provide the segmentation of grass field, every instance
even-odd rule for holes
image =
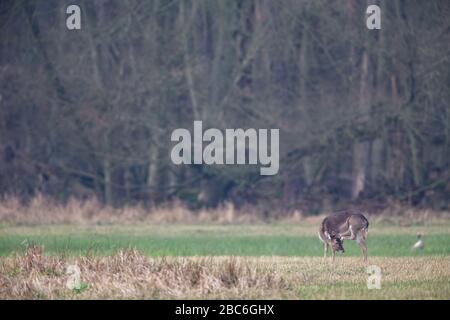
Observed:
[[[349,299],[450,299],[450,222],[427,225],[394,226],[386,224],[371,224],[368,241],[369,255],[369,264],[379,266],[382,271],[382,290],[368,290],[366,284],[367,279],[366,266],[361,260],[359,249],[353,241],[345,241],[346,254],[338,256],[334,265],[322,259],[323,247],[317,236],[317,223],[275,224],[193,224],[87,225],[36,225],[32,226],[0,225],[0,298],[230,298]],[[66,276],[65,269],[70,263],[80,266],[83,288],[74,292],[65,287]],[[411,251],[417,232],[424,233],[425,247],[421,252]]]
[[[0,227],[0,255],[6,255],[23,250],[27,244],[43,245],[47,254],[57,254],[82,255],[90,252],[99,255],[109,255],[120,249],[127,248],[135,248],[143,254],[150,256],[221,256],[229,255],[246,256],[322,256],[323,245],[317,238],[317,226],[313,224],[269,224],[237,225],[153,224],[144,224],[140,225],[114,225],[92,226],[58,225],[36,226],[8,226],[4,225]],[[439,225],[399,227],[379,225],[371,226],[367,242],[370,256],[411,256],[450,255],[450,224]],[[417,232],[425,233],[426,249],[416,253],[410,250]],[[345,241],[346,256],[359,256],[360,250],[354,241]]]

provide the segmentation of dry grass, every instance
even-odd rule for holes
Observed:
[[[13,197],[5,197],[0,200],[0,223],[28,225],[45,224],[102,224],[129,223],[134,224],[140,222],[163,223],[218,223],[222,224],[233,223],[256,223],[277,221],[287,223],[294,223],[319,224],[325,215],[308,216],[305,212],[297,210],[287,213],[274,212],[268,217],[255,207],[248,207],[238,210],[230,203],[226,203],[215,209],[204,209],[197,211],[190,210],[180,203],[176,202],[163,206],[148,209],[138,205],[119,208],[104,206],[94,198],[87,200],[70,199],[66,204],[59,203],[41,195],[38,195],[26,204]],[[406,208],[399,205],[393,205],[382,212],[372,216],[369,220],[375,222],[405,226],[416,224],[435,224],[441,221],[448,221],[450,217],[450,212],[439,212],[428,210],[421,210],[413,208]]]
[[[302,299],[450,299],[450,257],[429,257],[371,258],[370,263],[380,266],[382,273],[382,290],[368,290],[366,286],[367,276],[364,265],[359,258],[338,258],[334,265],[317,257],[304,258],[274,257],[208,257],[148,258],[133,250],[120,251],[113,256],[105,257],[84,256],[75,258],[45,256],[39,247],[32,247],[23,255],[9,256],[0,260],[0,299],[143,299],[203,298],[207,299],[226,298],[239,299],[243,298]],[[81,287],[76,290],[70,290],[65,286],[69,276],[65,273],[69,265],[77,265],[81,271]]]
[[[5,258],[1,260],[0,269],[0,299],[70,299],[153,298],[193,298],[258,297],[267,292],[272,296],[279,296],[287,287],[285,280],[274,270],[257,270],[244,259],[232,257],[226,258],[165,258],[153,259],[145,257],[134,250],[122,250],[112,256],[102,258],[90,256],[76,258],[52,257],[43,255],[41,249],[37,247],[31,247],[24,255]],[[69,290],[66,285],[70,275],[66,274],[68,265],[77,265],[81,272],[81,289],[75,290]]]
[[[450,256],[385,257],[391,250],[392,243],[379,242],[370,247],[375,253],[378,247],[381,257],[370,257],[370,263],[382,267],[382,290],[368,290],[366,286],[367,276],[365,266],[359,257],[339,257],[334,265],[318,257],[186,257],[150,258],[134,250],[122,250],[111,256],[95,256],[91,254],[71,257],[65,248],[64,255],[45,255],[40,247],[31,246],[22,254],[16,253],[0,258],[0,299],[174,299],[178,298],[203,299],[227,298],[236,299],[266,298],[279,299],[450,299]],[[298,211],[282,218],[270,218],[277,224],[260,224],[269,221],[259,214],[256,209],[236,210],[230,203],[214,210],[192,212],[178,203],[162,208],[145,209],[139,206],[120,208],[105,207],[94,199],[86,201],[72,200],[65,204],[57,203],[38,195],[28,204],[22,204],[15,198],[7,198],[0,201],[0,222],[3,239],[18,239],[45,234],[50,240],[80,229],[80,243],[90,245],[91,234],[110,235],[127,235],[142,236],[137,240],[147,242],[143,247],[153,250],[152,241],[163,245],[173,237],[218,240],[213,235],[221,234],[231,239],[238,237],[242,242],[242,235],[257,237],[274,236],[273,245],[280,243],[285,247],[286,236],[315,236],[303,239],[302,248],[291,247],[295,255],[306,252],[317,240],[315,234],[323,215],[309,217]],[[446,246],[445,242],[432,242],[448,232],[449,213],[394,207],[371,217],[371,236],[389,235],[396,247],[411,234],[413,240],[419,231],[429,236],[427,244],[428,248],[439,245]],[[80,287],[70,290],[66,285],[69,278],[67,267],[77,265],[82,273]],[[233,242],[238,253],[246,243]],[[165,242],[156,242],[161,236]],[[235,223],[232,227],[221,224]]]
[[[23,224],[27,225],[42,224],[99,224],[132,223],[143,222],[162,223],[185,222],[183,223],[208,222],[228,223],[235,222],[262,222],[262,217],[254,210],[239,211],[235,209],[233,205],[228,203],[214,209],[195,211],[190,210],[177,201],[164,206],[147,209],[139,205],[116,208],[102,205],[98,200],[94,198],[87,200],[70,199],[67,203],[59,203],[52,200],[41,195],[38,195],[26,204],[22,203],[16,197],[9,197],[3,198],[0,202],[0,222],[14,224]]]

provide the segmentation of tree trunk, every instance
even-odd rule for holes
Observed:
[[[104,177],[104,198],[105,204],[109,206],[113,204],[112,187],[112,175],[111,162],[109,156],[105,156],[104,159],[103,165]]]
[[[150,158],[148,167],[147,184],[148,187],[150,191],[150,193],[153,193],[155,187],[157,186],[158,182],[158,165],[159,153],[159,149],[157,145],[153,144],[150,149],[150,153],[149,158]]]
[[[369,158],[370,144],[368,141],[357,141],[354,143],[353,154],[353,166],[352,189],[352,200],[357,199],[361,192],[363,192],[365,187],[366,181],[367,166]],[[369,71],[369,57],[366,51],[363,54],[361,66],[361,74],[359,98],[359,108],[358,113],[362,115],[363,125],[369,115],[370,107],[370,100],[368,88],[369,84],[368,69]]]

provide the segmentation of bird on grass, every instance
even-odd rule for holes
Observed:
[[[422,238],[422,234],[418,233],[417,235],[417,239],[418,239],[416,243],[412,246],[412,250],[423,250],[424,246],[424,243]]]

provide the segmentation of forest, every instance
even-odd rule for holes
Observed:
[[[39,194],[63,203],[71,199],[95,199],[108,206],[120,207],[136,204],[154,207],[177,201],[194,210],[230,203],[237,207],[256,206],[284,211],[300,209],[310,213],[351,204],[380,208],[393,203],[445,211],[450,204],[450,1],[363,0],[289,0],[279,1],[257,0],[144,0],[0,1],[0,195],[17,197],[25,202]],[[274,175],[260,175],[258,165],[175,165],[170,158],[172,147],[171,134],[177,127],[192,130],[194,121],[202,121],[204,128],[279,129],[279,172]],[[381,30],[366,28],[366,8],[373,3],[381,7]],[[66,9],[72,3],[81,8],[81,30],[68,30]]]

